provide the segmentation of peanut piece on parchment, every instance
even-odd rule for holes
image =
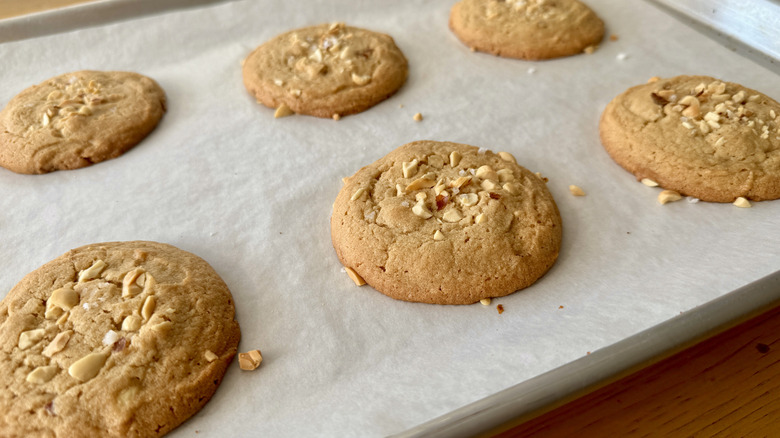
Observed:
[[[670,190],[663,190],[658,196],[658,202],[663,205],[667,203],[672,202],[679,201],[682,197],[678,192]]]
[[[247,370],[249,371],[257,369],[261,363],[263,359],[260,350],[252,350],[246,353],[239,353],[238,357],[239,365],[242,370]]]
[[[365,280],[353,269],[349,267],[345,267],[345,270],[348,275],[353,281],[357,286],[362,286],[366,284]]]
[[[586,195],[583,189],[578,186],[574,185],[569,185],[569,189],[572,195],[577,196],[584,196]]]

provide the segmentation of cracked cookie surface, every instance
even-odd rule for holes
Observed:
[[[780,198],[780,103],[763,94],[735,83],[721,81],[707,76],[679,76],[666,79],[653,78],[652,82],[631,88],[611,101],[603,112],[600,123],[600,136],[605,149],[616,162],[641,180],[646,178],[658,183],[661,187],[706,201],[721,202],[732,202],[739,197],[755,200],[768,200]]]
[[[17,173],[40,174],[60,170],[76,169],[117,157],[137,144],[155,128],[165,111],[165,94],[156,82],[145,76],[129,72],[80,71],[57,76],[23,91],[12,99],[0,113],[0,165]]]
[[[476,50],[506,57],[533,60],[539,60],[574,55],[583,52],[586,48],[598,45],[604,34],[604,23],[589,7],[577,0],[461,0],[451,8],[449,25],[454,34],[466,45]]]
[[[487,298],[504,296],[531,285],[552,266],[558,255],[561,239],[561,218],[552,196],[539,176],[516,164],[514,157],[505,152],[495,154],[485,149],[450,142],[418,141],[402,146],[348,178],[335,200],[331,222],[331,232],[334,248],[343,265],[355,272],[374,288],[395,299],[438,304],[468,304]]]
[[[402,86],[408,75],[408,62],[389,35],[335,23],[298,29],[279,35],[255,49],[245,60],[243,66],[243,80],[248,91],[262,104],[271,108],[286,107],[296,113],[328,118],[343,116],[360,112],[388,98]]]
[[[165,244],[138,241],[96,244],[74,249],[25,276],[0,303],[0,372],[4,377],[0,383],[0,427],[3,436],[94,437],[161,436],[197,412],[214,393],[235,353],[240,335],[231,294],[226,285],[206,262],[194,255]]]

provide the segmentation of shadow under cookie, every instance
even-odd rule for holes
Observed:
[[[604,33],[604,23],[588,6],[578,0],[461,0],[452,7],[449,22],[450,29],[462,42],[474,50],[490,53],[498,56],[529,60],[542,60],[579,54],[595,48],[602,40]]]
[[[338,23],[333,23],[298,29],[279,35],[255,49],[243,62],[243,80],[246,88],[261,104],[277,110],[277,117],[294,113],[334,119],[363,111],[390,97],[405,83],[408,73],[408,62],[391,37],[387,35]]]
[[[153,242],[134,241],[93,244],[72,250],[25,276],[0,303],[0,370],[5,378],[0,393],[0,430],[9,436],[43,436],[93,437],[160,436],[171,430],[197,412],[215,392],[235,354],[240,335],[232,296],[226,285],[208,264],[197,256],[169,245]]]
[[[41,174],[59,170],[77,169],[120,156],[145,138],[157,125],[166,110],[166,100],[164,92],[154,80],[136,73],[121,72],[80,71],[57,76],[23,91],[12,99],[0,113],[0,165],[17,173],[30,174]]]
[[[516,163],[513,156],[505,152],[496,154],[481,148],[449,142],[419,141],[402,146],[348,178],[335,200],[331,222],[331,234],[334,247],[342,264],[377,290],[395,299],[436,304],[469,304],[488,298],[504,296],[531,285],[551,267],[557,258],[561,241],[561,220],[556,204],[542,179]]]
[[[726,82],[707,76],[683,76],[664,79],[652,78],[650,82],[630,88],[609,103],[602,114],[599,129],[603,146],[615,162],[649,185],[654,185],[705,201],[718,202],[732,202],[741,197],[756,201],[780,198],[780,104],[764,94],[735,83]]]

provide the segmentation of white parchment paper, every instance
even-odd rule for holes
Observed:
[[[7,291],[27,273],[75,246],[104,241],[144,239],[166,242],[197,254],[210,262],[232,289],[242,330],[241,350],[262,349],[265,360],[256,372],[243,372],[234,363],[212,401],[170,436],[380,436],[401,431],[554,368],[679,314],[780,268],[780,201],[756,203],[750,210],[723,204],[679,202],[660,207],[655,200],[659,190],[643,186],[607,156],[598,139],[598,119],[606,103],[625,89],[656,75],[707,74],[747,85],[779,99],[780,78],[688,28],[646,2],[588,1],[619,40],[605,40],[596,53],[543,62],[526,62],[470,52],[446,28],[451,1],[278,1],[231,2],[0,45],[0,100],[3,104],[22,89],[64,72],[85,69],[137,71],[155,78],[167,92],[170,109],[153,135],[122,157],[84,169],[28,177],[0,169],[0,290]],[[553,269],[534,286],[486,306],[435,306],[394,301],[367,287],[357,288],[342,271],[329,240],[330,207],[345,177],[404,143],[420,139],[447,140],[510,151],[523,166],[546,175],[565,222],[562,254]],[[248,95],[241,82],[240,61],[256,46],[280,33],[301,26],[337,20],[391,34],[410,61],[410,79],[397,95],[364,113],[336,121],[300,116],[278,119]],[[568,184],[580,185],[588,194],[582,198],[569,195]],[[416,111],[425,115],[422,123],[411,120]],[[494,307],[500,303],[507,310],[500,316]]]

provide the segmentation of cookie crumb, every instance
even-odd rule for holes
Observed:
[[[535,172],[535,175],[541,180],[546,183],[549,182],[549,179],[541,174],[541,172]]]
[[[399,104],[399,108],[404,108],[404,104]]]
[[[583,189],[575,185],[571,185],[570,184],[569,189],[572,195],[581,197],[586,195]]]
[[[743,197],[738,197],[732,204],[740,208],[748,208],[752,207],[751,203],[745,198]]]
[[[652,83],[656,82],[660,80],[660,77],[656,76],[654,76],[649,79],[648,79],[647,83]]]
[[[560,309],[564,309],[564,306],[563,305],[559,305],[558,309],[559,308]]]
[[[274,118],[280,118],[289,116],[294,114],[294,113],[286,104],[282,103],[276,110],[274,114]]]
[[[423,118],[422,114],[418,112],[413,117],[414,120],[418,122],[423,120]]]
[[[362,286],[366,284],[365,280],[355,271],[351,268],[349,267],[345,267],[346,272],[348,275],[353,281],[357,286]]]
[[[500,304],[498,305],[497,306],[497,310],[499,314],[502,314],[504,311],[504,306]]]
[[[484,298],[480,300],[480,303],[484,306],[489,306],[491,303],[492,299],[490,298]]]
[[[616,58],[618,61],[622,61],[628,58],[628,55],[625,53],[618,53],[616,57]]]
[[[337,113],[335,113],[332,115],[332,119],[336,121],[340,120],[341,116]]]
[[[613,42],[618,40],[619,39],[618,35],[614,34],[611,34],[609,38],[611,42],[612,40]]]
[[[242,370],[247,370],[249,371],[257,369],[261,363],[263,359],[260,350],[252,350],[246,353],[239,353],[238,357],[239,365]]]
[[[679,201],[682,197],[678,192],[670,190],[664,190],[659,194],[657,198],[658,202],[662,205],[671,202]]]
[[[642,184],[649,187],[657,187],[659,184],[653,180],[652,180],[648,178],[643,178],[641,181]]]
[[[592,45],[587,47],[582,51],[587,54],[592,54],[596,51],[597,47],[596,45]]]

